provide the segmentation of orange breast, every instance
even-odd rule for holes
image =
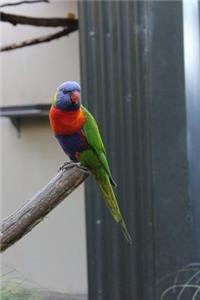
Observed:
[[[80,130],[84,124],[85,122],[85,117],[82,110],[80,109],[77,111],[68,111],[70,112],[60,110],[60,109],[55,108],[52,104],[49,114],[50,123],[51,127],[55,134],[68,135],[70,135]]]

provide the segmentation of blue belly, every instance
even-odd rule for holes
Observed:
[[[71,160],[76,161],[78,161],[77,156],[77,154],[89,148],[87,143],[86,140],[81,132],[81,131],[78,132],[71,135],[62,135],[56,134],[55,136],[65,153],[69,156]]]

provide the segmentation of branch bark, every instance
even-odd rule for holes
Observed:
[[[8,51],[25,47],[32,45],[34,45],[51,41],[68,35],[73,32],[77,30],[77,27],[74,27],[74,26],[70,28],[66,28],[62,30],[52,34],[36,38],[20,42],[21,43],[14,43],[0,48],[0,52]]]
[[[1,12],[0,15],[0,21],[4,22],[8,22],[12,24],[12,25],[16,25],[20,24],[21,25],[27,25],[45,27],[65,27],[76,26],[78,29],[78,21],[72,13],[68,13],[70,17],[62,18],[39,18],[26,16],[20,15],[11,14],[9,13]]]
[[[42,3],[40,2],[45,3],[49,3],[49,0],[30,0],[28,1],[21,1],[12,3],[12,2],[7,3],[0,5],[0,8],[2,8],[10,6],[15,6],[25,4],[29,4]]]
[[[35,227],[39,223],[43,220],[44,217],[62,201],[73,191],[87,178],[90,173],[88,171],[73,165],[74,166],[69,166],[62,170],[42,189],[30,200],[26,203],[18,210],[3,220],[0,227],[1,231],[0,242],[0,250],[1,252],[5,250],[16,242]]]

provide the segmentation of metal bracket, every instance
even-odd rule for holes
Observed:
[[[20,131],[21,127],[21,119],[19,118],[12,118],[14,117],[10,118],[10,120],[12,124],[15,128],[17,132],[17,136],[20,137],[21,135],[21,129]]]

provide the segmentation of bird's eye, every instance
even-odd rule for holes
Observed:
[[[73,92],[70,90],[63,89],[63,93],[65,94],[69,94]]]

